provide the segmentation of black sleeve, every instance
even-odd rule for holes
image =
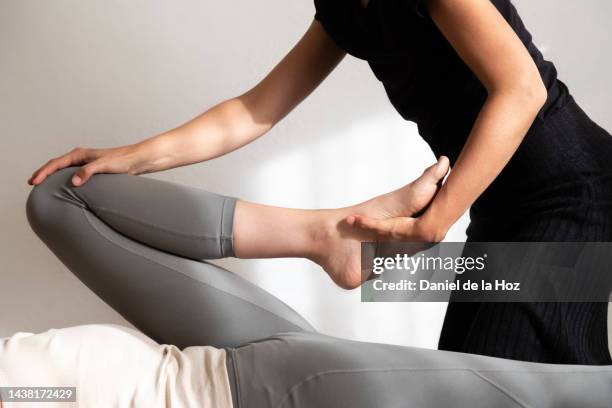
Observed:
[[[418,16],[424,18],[428,17],[428,12],[426,6],[426,0],[369,0],[372,1],[379,1],[391,3],[395,3],[396,7],[398,5],[403,7],[404,9],[408,8]],[[339,0],[314,0],[315,9],[315,13],[314,18],[320,22],[323,18],[322,14],[326,8],[324,7],[331,8],[336,7],[334,8],[342,7],[335,3]],[[358,0],[352,0],[355,1],[360,1]]]

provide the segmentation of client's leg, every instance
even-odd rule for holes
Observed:
[[[289,307],[263,290],[227,270],[195,259],[216,258],[232,255],[231,239],[234,199],[220,196],[201,190],[139,176],[108,174],[98,174],[82,187],[73,187],[70,180],[76,168],[67,168],[57,172],[32,190],[27,202],[27,217],[34,231],[51,250],[77,277],[120,314],[156,341],[184,347],[192,345],[209,345],[224,346],[237,345],[283,331],[314,330],[305,320]]]
[[[447,173],[448,163],[444,159],[430,168],[416,181],[400,189],[355,206],[337,210],[293,210],[247,203],[201,190],[150,178],[123,174],[97,174],[82,187],[74,187],[70,181],[76,167],[59,170],[33,189],[27,201],[27,216],[34,231],[72,272],[104,300],[127,319],[157,341],[182,346],[208,344],[220,346],[236,345],[282,331],[313,330],[307,322],[287,306],[260,289],[222,268],[198,261],[236,255],[240,257],[272,257],[293,256],[308,257],[323,266],[336,283],[344,287],[356,287],[361,281],[359,262],[360,241],[373,239],[359,230],[343,226],[342,221],[348,214],[359,213],[377,218],[411,214],[425,207],[435,194],[438,181]]]
[[[567,408],[608,408],[612,399],[612,366],[579,366],[530,363],[469,354],[349,341],[313,333],[302,332],[281,334],[228,351],[228,366],[235,408],[264,407],[290,408],[305,407],[330,408],[413,407],[428,408],[451,407],[487,408],[544,407]]]

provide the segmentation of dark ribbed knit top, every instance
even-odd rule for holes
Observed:
[[[316,18],[339,47],[355,57],[366,60],[377,78],[382,82],[392,104],[405,119],[416,122],[421,135],[438,156],[444,154],[454,161],[459,153],[484,102],[487,94],[481,83],[450,45],[429,16],[423,0],[370,0],[365,9],[359,0],[315,0]],[[555,108],[564,104],[568,93],[564,84],[557,80],[557,73],[553,64],[545,60],[532,41],[532,37],[525,27],[514,6],[507,0],[491,0],[525,45],[536,64],[548,91],[548,100],[538,116],[544,117]]]

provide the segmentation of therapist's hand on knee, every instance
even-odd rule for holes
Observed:
[[[104,149],[86,148],[75,148],[65,154],[50,160],[33,173],[28,180],[28,184],[37,185],[43,182],[48,176],[61,169],[72,166],[82,166],[75,173],[72,179],[73,185],[80,186],[89,180],[91,176],[97,173],[119,173],[138,174],[149,172],[154,167],[149,165],[155,161],[157,156],[151,147],[144,144],[135,144],[113,148]]]

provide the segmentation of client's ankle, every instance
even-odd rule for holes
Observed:
[[[314,226],[312,231],[313,249],[312,255],[309,259],[321,266],[337,285],[345,289],[353,289],[359,287],[362,282],[360,262],[361,242],[371,241],[376,238],[370,233],[351,227],[346,223],[345,218],[358,209],[355,207],[348,209],[330,210],[325,212]]]

